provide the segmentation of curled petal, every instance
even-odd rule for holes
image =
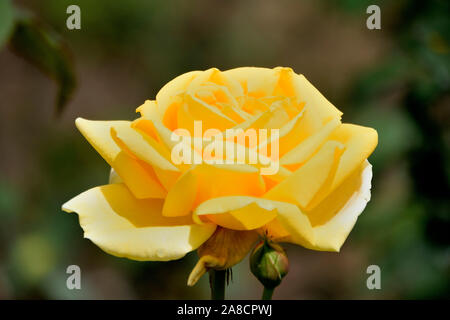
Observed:
[[[357,220],[358,216],[362,213],[371,197],[371,191],[372,167],[367,160],[361,166],[361,168],[355,171],[336,191],[331,194],[313,210],[307,213],[314,226],[315,242],[313,246],[306,245],[307,248],[324,251],[339,251],[351,231]]]
[[[105,251],[115,256],[128,258],[136,260],[167,261],[181,258],[187,253],[196,249],[212,235],[216,227],[210,224],[197,225],[189,217],[173,218],[166,218],[161,215],[163,201],[158,199],[148,199],[140,200],[135,198],[123,184],[112,184],[91,189],[75,197],[63,205],[63,210],[67,212],[76,212],[79,216],[80,224],[84,231],[84,236],[92,241]]]
[[[295,243],[314,250],[338,252],[348,236],[357,220],[358,217],[364,209],[371,196],[370,191],[371,187],[372,167],[367,160],[353,173],[333,192],[329,195],[317,206],[312,210],[304,212],[308,217],[311,222],[314,242],[299,242],[291,237],[286,224],[281,223],[278,218],[273,220],[262,229],[277,241]]]
[[[342,124],[335,129],[328,137],[326,141],[321,148],[306,161],[287,178],[267,192],[264,197],[270,199],[294,203],[300,206],[304,210],[311,210],[343,183],[345,179],[349,177],[351,173],[355,172],[373,151],[377,143],[377,135],[376,131],[370,128],[348,124]],[[299,153],[296,159],[305,159]],[[302,150],[309,153],[311,149],[306,148]]]

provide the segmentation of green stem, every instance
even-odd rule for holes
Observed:
[[[214,300],[225,300],[225,286],[226,270],[210,270],[209,272],[211,291],[211,299]]]
[[[270,289],[266,287],[264,287],[263,295],[262,296],[262,300],[272,300],[272,297],[274,292],[274,288]]]

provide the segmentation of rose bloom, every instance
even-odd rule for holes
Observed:
[[[177,259],[198,248],[200,258],[187,283],[193,285],[209,268],[226,269],[243,259],[261,234],[275,241],[293,243],[315,250],[338,252],[370,198],[372,168],[367,159],[377,145],[377,133],[374,129],[340,122],[342,113],[327,100],[304,76],[294,73],[292,69],[278,67],[273,69],[250,67],[243,67],[222,72],[215,68],[204,71],[188,72],[167,83],[158,93],[155,100],[149,100],[136,109],[141,116],[133,121],[93,121],[77,118],[76,125],[83,135],[112,168],[109,184],[87,190],[63,205],[64,211],[77,213],[85,236],[105,251],[115,256],[144,261],[165,261]],[[278,170],[275,174],[261,175],[261,164],[236,163],[230,164],[199,163],[189,164],[172,161],[172,150],[176,144],[173,138],[175,129],[185,129],[206,146],[211,141],[194,135],[194,123],[201,119],[203,130],[217,129],[220,133],[232,128],[249,129],[279,129],[279,137],[275,140],[268,137],[260,143],[268,145],[276,142],[278,149],[277,166]],[[194,153],[199,151],[193,146]]]

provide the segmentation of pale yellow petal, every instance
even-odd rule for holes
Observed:
[[[112,165],[114,159],[121,150],[112,138],[110,134],[110,130],[113,124],[116,125],[125,126],[131,123],[128,121],[94,121],[88,120],[81,118],[77,118],[75,122],[76,126],[86,139],[105,160],[108,164]]]
[[[140,113],[142,117],[153,119],[155,118],[159,118],[158,110],[156,101],[152,100],[146,100],[143,104],[136,109],[137,110],[135,111]]]
[[[109,184],[123,183],[122,179],[120,177],[117,173],[113,168],[111,168],[110,173],[109,180]]]
[[[67,212],[76,212],[79,216],[80,224],[84,231],[84,235],[105,251],[119,257],[124,257],[135,260],[167,261],[181,258],[187,253],[196,249],[212,235],[215,229],[215,225],[207,224],[199,225],[193,223],[189,217],[173,218],[162,217],[161,213],[163,201],[156,199],[137,200],[123,184],[112,184],[91,189],[77,196],[63,205],[63,210]]]

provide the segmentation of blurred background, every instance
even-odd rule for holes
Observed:
[[[187,276],[198,259],[195,252],[181,260],[170,262],[137,262],[110,256],[82,236],[76,215],[63,213],[60,205],[88,188],[107,183],[109,167],[74,127],[74,119],[79,116],[97,120],[135,119],[135,108],[148,99],[154,99],[159,88],[176,76],[187,71],[217,67],[222,70],[242,66],[288,66],[303,74],[334,104],[344,112],[343,120],[377,128],[380,142],[370,159],[374,169],[372,198],[339,254],[313,251],[286,244],[291,266],[290,272],[274,295],[274,299],[415,299],[450,298],[450,188],[449,1],[304,0],[152,1],[65,0],[13,1],[0,0],[0,36],[4,38],[0,56],[0,299],[209,299],[209,287],[206,275],[193,289],[186,286]],[[237,299],[259,299],[263,288],[252,275],[247,260],[233,268],[234,280],[227,289],[227,297]],[[82,290],[68,290],[66,268],[73,263],[81,267]],[[75,3],[81,7],[81,30],[68,30],[66,7]],[[368,290],[366,268],[373,263],[381,267],[381,290]],[[372,3],[381,7],[381,30],[368,30],[366,9]],[[10,24],[12,13],[21,23]],[[39,41],[49,42],[41,48]]]

